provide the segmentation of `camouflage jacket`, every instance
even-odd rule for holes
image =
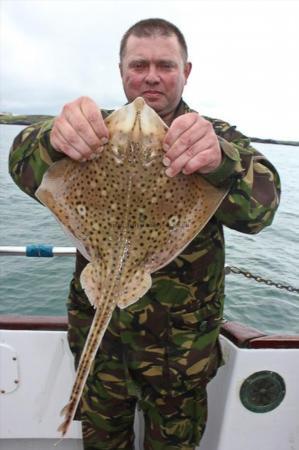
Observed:
[[[254,234],[271,224],[275,212],[279,204],[280,184],[278,173],[268,160],[251,146],[249,139],[227,123],[220,120],[205,117],[213,126],[221,146],[223,157],[221,165],[213,172],[204,177],[214,185],[229,187],[229,193],[207,225],[180,255],[169,264],[153,274],[153,284],[150,294],[175,310],[179,310],[187,302],[191,312],[195,308],[202,308],[202,318],[213,316],[219,320],[222,314],[224,293],[224,248],[223,225],[245,233]],[[44,173],[51,164],[64,156],[52,148],[49,139],[53,118],[44,122],[32,125],[23,130],[15,139],[10,152],[9,168],[12,178],[23,191],[35,198],[35,192],[41,182]],[[176,116],[192,111],[182,100],[178,107]],[[81,255],[77,255],[77,279],[86,262]],[[105,118],[111,111],[103,110],[102,113]]]

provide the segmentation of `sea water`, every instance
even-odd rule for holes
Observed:
[[[297,254],[299,247],[298,212],[299,148],[290,146],[255,144],[256,148],[266,155],[279,171],[282,183],[282,195],[281,204],[272,225],[257,235],[247,235],[225,228],[226,248],[226,264],[239,267],[252,273],[279,283],[299,287]],[[66,313],[65,303],[68,293],[68,287],[74,268],[74,257],[32,258],[17,256],[0,256],[0,314],[53,315],[62,315]],[[73,246],[48,210],[20,190],[14,183],[8,173],[7,163],[9,150],[14,138],[24,127],[12,125],[0,125],[0,245],[25,246],[31,244],[49,244],[57,246]],[[299,334],[299,295],[259,283],[240,275],[230,274],[226,278],[225,318],[255,327],[267,333],[292,334]]]

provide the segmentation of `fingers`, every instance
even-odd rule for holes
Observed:
[[[72,102],[65,105],[60,115],[55,120],[50,136],[51,145],[57,150],[64,153],[72,159],[81,160],[90,159],[96,153],[102,150],[104,144],[108,142],[109,133],[103,119],[100,111],[94,101],[87,97],[82,97]]]
[[[101,114],[99,109],[95,102],[87,97],[82,97],[81,108],[83,114],[89,124],[97,137],[100,139],[105,138],[109,139],[109,133]]]
[[[82,153],[79,153],[76,149],[76,148],[71,145],[64,137],[60,132],[58,127],[54,128],[53,126],[50,137],[51,145],[58,151],[63,153],[68,156],[72,159],[77,160],[81,160],[82,158]]]
[[[196,171],[203,173],[208,173],[216,169],[219,165],[221,161],[221,151],[218,140],[211,123],[206,120],[196,113],[190,113],[179,117],[173,122],[164,140],[164,148],[166,152],[163,162],[167,167],[166,174],[171,177],[176,175],[180,172],[186,174],[190,174]]]
[[[221,160],[219,161],[212,148],[207,147],[204,151],[198,153],[192,158],[187,161],[184,165],[182,172],[186,175],[196,172],[200,172],[202,174],[207,174],[215,170],[219,165]]]
[[[219,164],[216,158],[214,150],[208,143],[206,145],[205,140],[199,144],[195,145],[191,147],[185,152],[181,154],[178,158],[174,160],[171,164],[166,170],[166,174],[171,177],[176,175],[181,172],[187,175],[197,171],[201,173],[208,173],[215,169]]]
[[[190,134],[195,130],[191,130],[196,123],[198,119],[199,115],[196,113],[189,113],[184,115],[180,116],[173,121],[165,137],[164,142],[164,148],[168,153],[168,149],[172,148],[171,154],[173,152],[175,152],[173,149],[174,144],[183,143],[181,144],[186,145],[190,142],[186,142],[186,138],[190,138]],[[178,156],[177,154],[174,154],[174,158]]]

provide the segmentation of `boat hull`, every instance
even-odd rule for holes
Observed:
[[[218,374],[208,387],[209,409],[209,418],[206,431],[199,450],[251,450],[255,448],[261,450],[292,450],[299,449],[299,432],[298,428],[299,406],[299,389],[297,381],[299,370],[299,339],[292,339],[289,348],[271,348],[269,337],[265,337],[256,330],[247,330],[248,339],[244,336],[238,340],[235,325],[224,328],[221,338],[221,344],[225,361],[225,365],[219,369]],[[60,434],[56,431],[61,421],[59,411],[67,401],[74,377],[73,359],[68,346],[64,319],[58,320],[48,319],[47,325],[34,320],[30,321],[19,318],[12,327],[12,321],[8,327],[2,320],[2,328],[0,332],[0,355],[1,367],[0,388],[2,392],[0,399],[0,448],[7,450],[49,450],[60,438]],[[283,380],[285,391],[280,404],[270,412],[253,412],[243,405],[240,396],[240,391],[244,381],[251,375],[260,372],[277,373]],[[74,421],[65,439],[60,444],[58,448],[72,450],[82,450],[81,431],[81,422]],[[135,450],[143,450],[143,419],[141,413],[136,413],[135,422]],[[279,339],[275,339],[278,347],[283,347]],[[234,331],[230,335],[230,328]],[[50,327],[49,320],[53,322]]]

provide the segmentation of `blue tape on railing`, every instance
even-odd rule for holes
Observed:
[[[53,257],[53,246],[49,245],[39,244],[40,245],[31,244],[33,245],[28,245],[26,248],[26,256],[31,257]]]

